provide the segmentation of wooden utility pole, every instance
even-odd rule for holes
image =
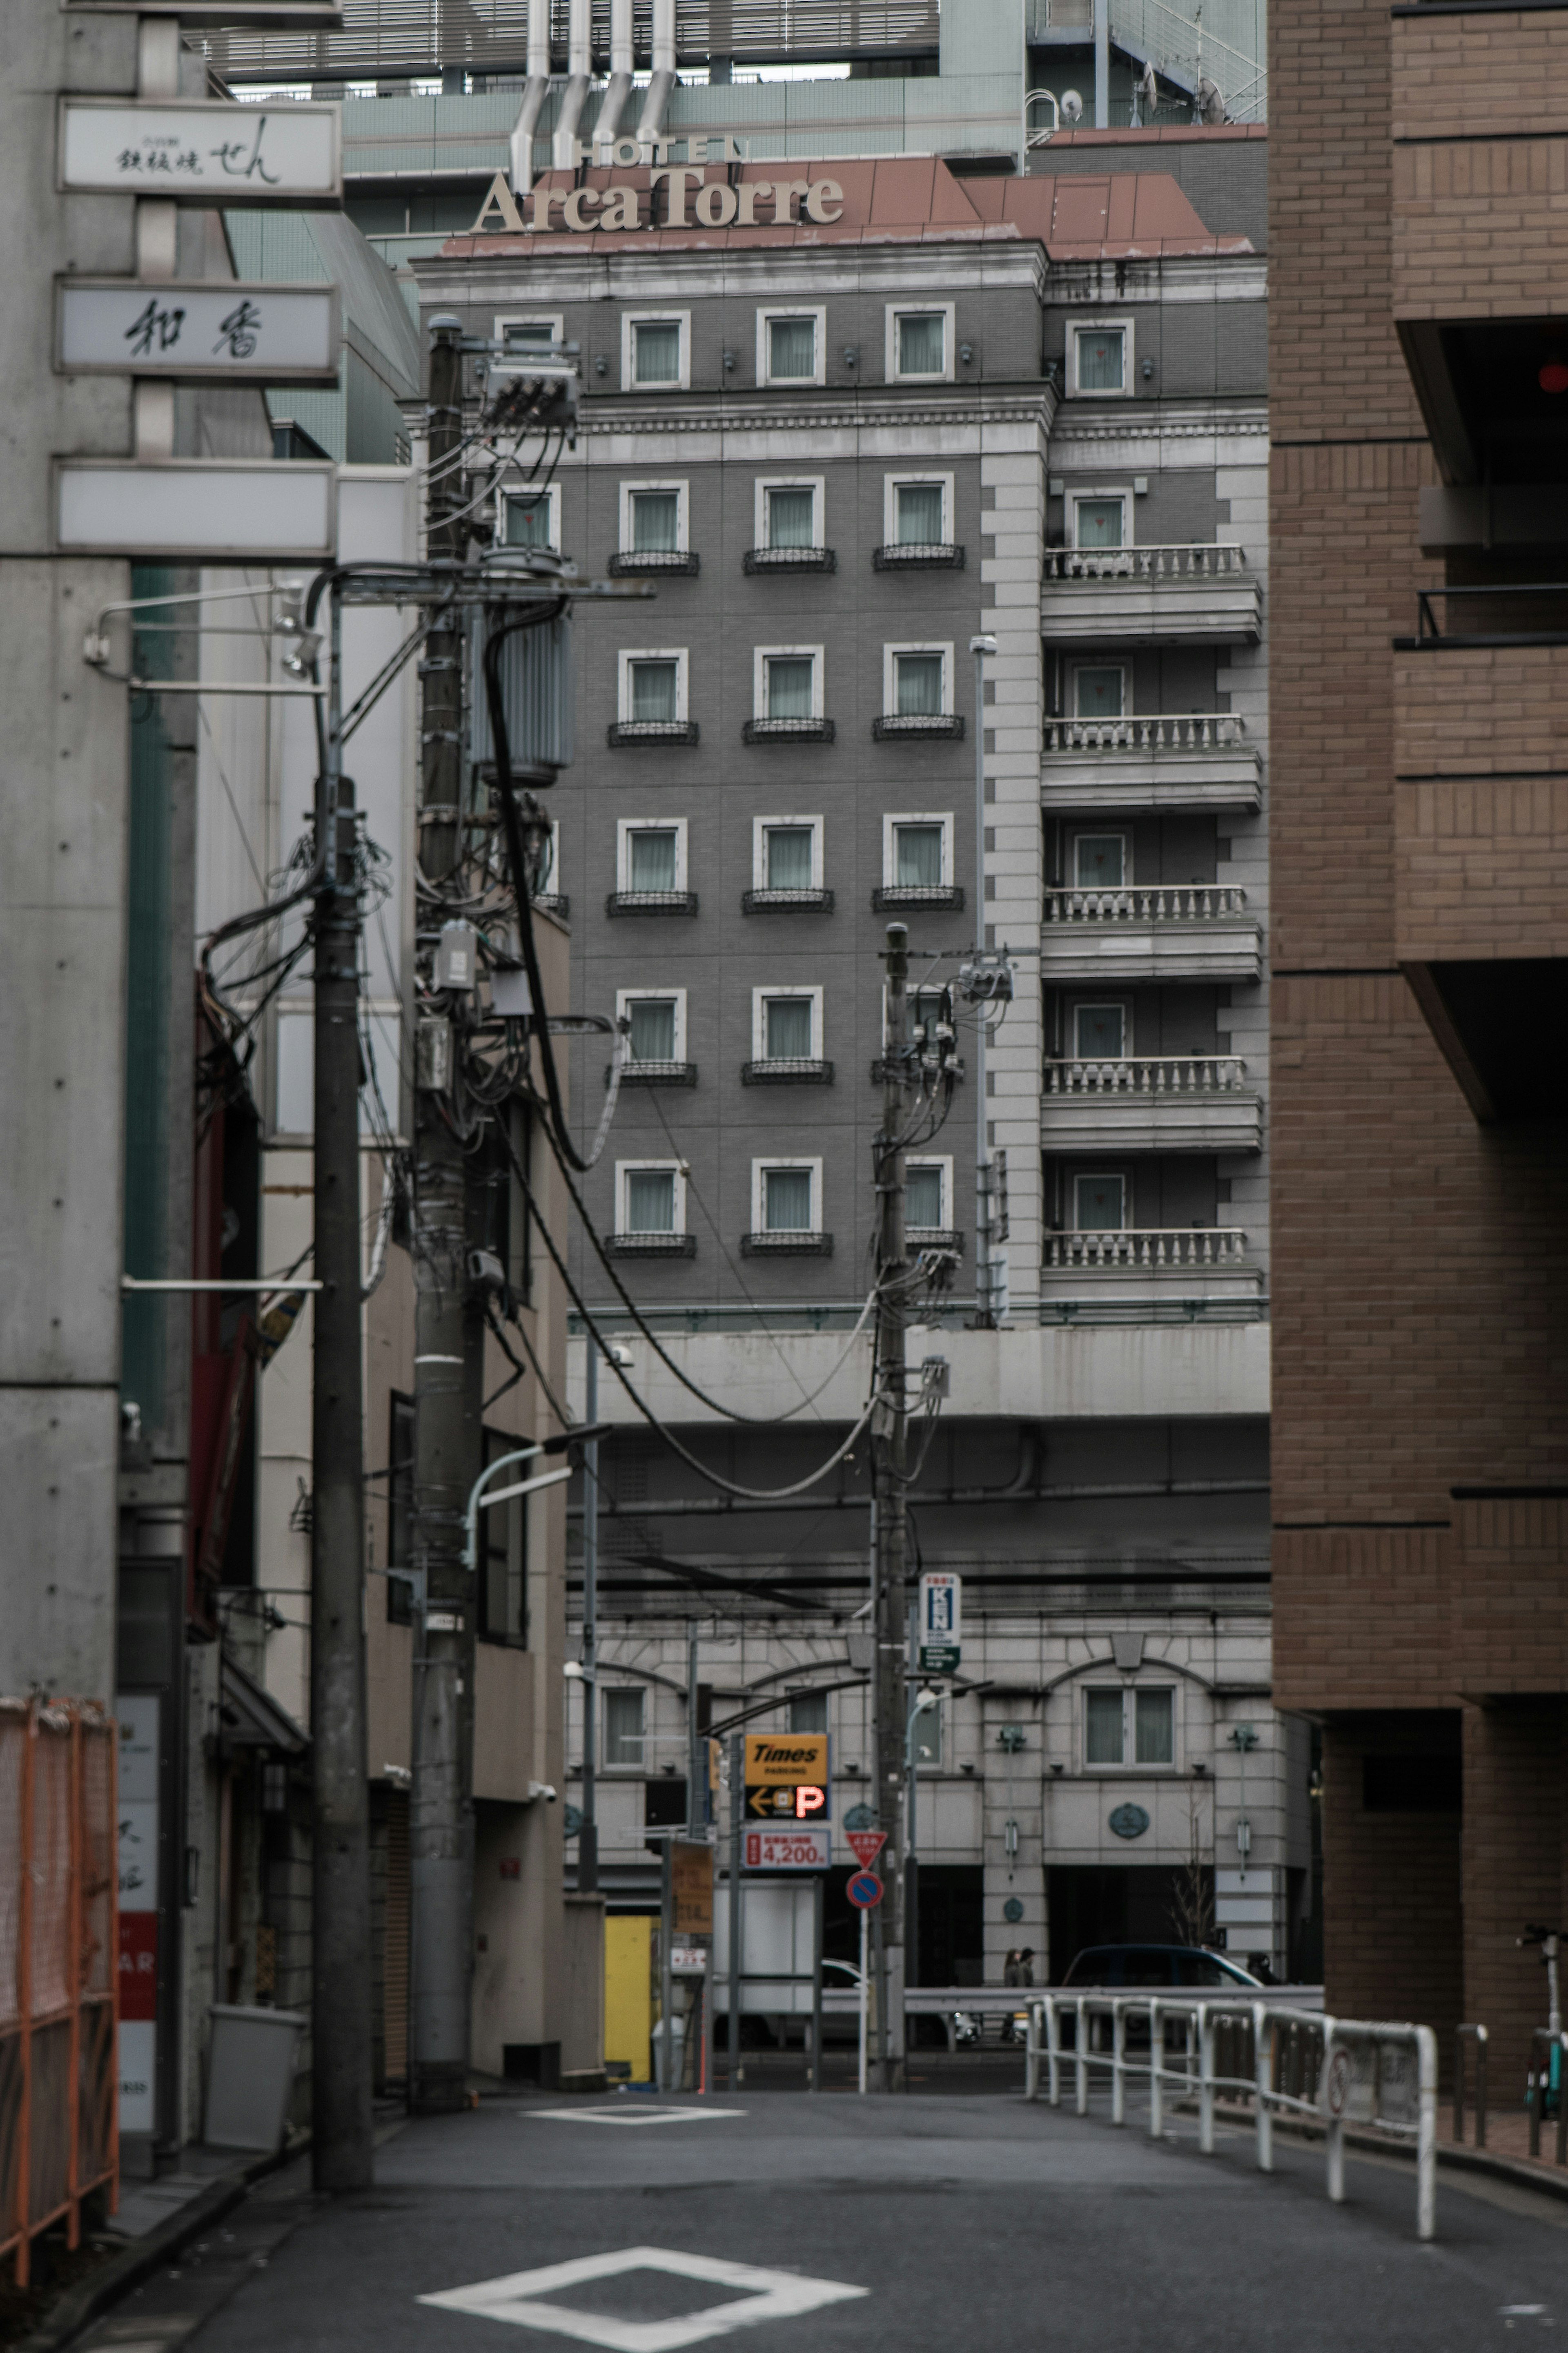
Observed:
[[[880,2090],[903,2089],[904,1891],[897,1862],[904,1794],[907,1628],[907,1569],[905,1345],[906,1296],[905,1162],[902,1136],[908,1115],[907,927],[894,923],[887,927],[882,1123],[873,1150],[877,1205],[878,1373],[879,1401],[872,1420],[872,1462],[876,1537],[876,1662],[873,1674],[877,1822],[889,1835],[888,1854],[894,1859],[872,1926],[879,1930],[877,2054]]]

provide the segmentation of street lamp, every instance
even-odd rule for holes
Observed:
[[[915,1728],[919,1716],[940,1706],[942,1693],[928,1686],[918,1691],[907,1719],[905,1757],[906,1783],[905,1837],[904,1841],[905,1942],[906,1953],[913,1961],[913,1975],[906,1963],[906,1982],[918,1982],[919,1966],[918,1923],[918,1893],[916,1885],[916,1815],[918,1779],[918,1762],[915,1750]]]

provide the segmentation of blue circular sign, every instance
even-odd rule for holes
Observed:
[[[879,1903],[884,1893],[882,1882],[874,1872],[858,1870],[848,1880],[847,1893],[850,1903],[858,1908],[868,1909]]]
[[[1003,1916],[1009,1924],[1016,1924],[1023,1920],[1025,1908],[1021,1900],[1016,1897],[1009,1897],[1005,1903],[1003,1908]]]
[[[1131,1840],[1142,1836],[1150,1828],[1151,1817],[1143,1808],[1129,1801],[1116,1808],[1109,1816],[1109,1826],[1114,1834],[1124,1840]]]

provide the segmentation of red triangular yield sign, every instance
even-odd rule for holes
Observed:
[[[870,1870],[887,1841],[888,1833],[879,1830],[847,1831],[847,1841],[862,1869]]]

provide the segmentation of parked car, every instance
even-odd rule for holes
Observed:
[[[1187,1992],[1209,1990],[1264,1991],[1261,1980],[1225,1956],[1205,1948],[1148,1945],[1110,1945],[1085,1948],[1076,1956],[1062,1981],[1061,1989],[1152,1990],[1163,1988]]]

